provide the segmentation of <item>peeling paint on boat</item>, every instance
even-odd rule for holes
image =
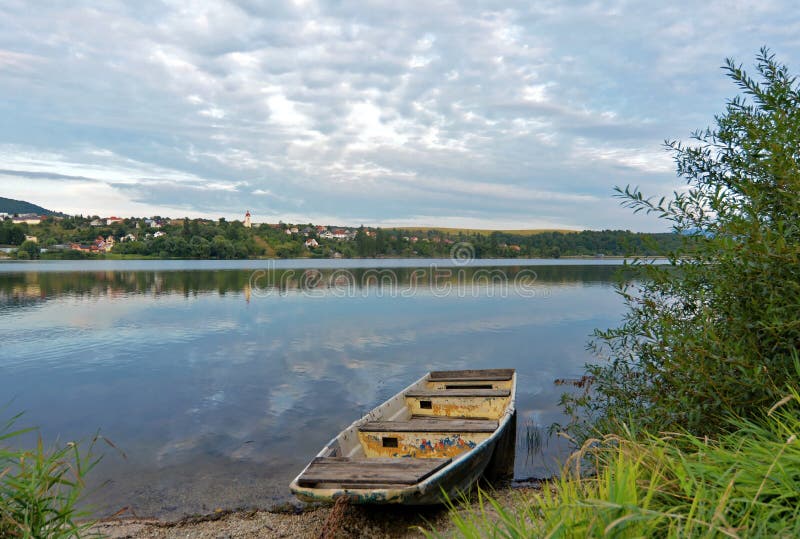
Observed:
[[[438,433],[426,432],[422,433],[394,432],[368,433],[359,432],[359,437],[367,457],[393,457],[438,458],[455,457],[474,448],[481,442],[489,438],[492,433]],[[396,438],[398,447],[384,447],[383,438]]]
[[[412,397],[406,397],[406,401],[411,410],[412,415],[425,416],[496,419],[502,416],[509,402],[509,397],[487,397],[479,398],[445,397],[424,398]],[[421,401],[430,402],[431,408],[421,408]]]

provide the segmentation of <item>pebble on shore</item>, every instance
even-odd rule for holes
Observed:
[[[441,506],[421,507],[385,506],[347,506],[340,518],[329,519],[333,506],[302,507],[285,506],[269,510],[218,511],[207,516],[189,517],[173,522],[166,522],[153,519],[110,519],[99,522],[90,531],[112,539],[225,539],[286,538],[398,538],[425,537],[421,530],[433,528],[445,534],[452,530],[447,509]],[[520,496],[525,496],[539,490],[539,485],[529,485],[524,488],[501,487],[492,492],[492,496],[505,505]],[[471,504],[477,509],[477,500],[472,499]]]

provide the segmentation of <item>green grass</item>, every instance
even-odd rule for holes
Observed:
[[[452,506],[450,515],[458,536],[470,538],[496,537],[501,538],[543,537],[562,538],[609,537],[799,537],[800,530],[800,395],[794,391],[778,406],[758,420],[732,420],[734,430],[714,441],[682,433],[666,433],[656,436],[628,432],[589,440],[572,457],[562,469],[561,474],[538,494],[526,497],[521,495],[507,508],[482,492],[477,510],[465,505]],[[436,531],[430,531],[429,537],[440,537]]]
[[[99,437],[95,437],[87,453],[81,452],[77,443],[71,442],[47,448],[39,436],[34,449],[14,449],[9,443],[33,429],[13,429],[17,416],[4,425],[0,425],[0,537],[6,539],[31,538],[65,539],[83,537],[94,522],[87,520],[90,514],[78,508],[85,486],[85,476],[100,460],[92,455],[92,447]]]

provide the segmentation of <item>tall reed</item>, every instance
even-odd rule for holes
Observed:
[[[451,518],[459,536],[470,538],[497,537],[510,538],[533,537],[571,538],[600,537],[799,537],[800,531],[800,394],[792,389],[790,394],[775,407],[757,419],[735,419],[731,421],[732,430],[715,441],[685,433],[665,433],[655,436],[619,429],[622,433],[588,440],[563,467],[561,475],[535,495],[519,497],[507,508],[481,491],[478,510],[466,505],[451,506]],[[433,530],[428,536],[440,536]]]
[[[70,442],[46,448],[40,435],[33,449],[16,449],[10,444],[34,429],[14,429],[18,415],[4,425],[0,425],[0,537],[5,539],[30,538],[66,539],[82,537],[94,522],[87,520],[91,513],[77,508],[85,487],[85,477],[99,461],[92,451],[99,436],[93,439],[86,452],[82,452],[76,442]]]

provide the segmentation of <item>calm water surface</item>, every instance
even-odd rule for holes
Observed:
[[[552,384],[556,378],[579,376],[590,357],[585,348],[590,331],[618,323],[623,306],[612,288],[617,267],[609,261],[554,262],[480,261],[491,266],[458,267],[443,261],[383,261],[287,261],[279,262],[131,261],[0,264],[0,406],[10,403],[2,414],[25,410],[24,423],[39,426],[45,440],[90,438],[98,428],[128,456],[109,451],[92,477],[93,487],[108,482],[89,499],[105,515],[128,505],[137,515],[171,516],[244,506],[266,507],[290,499],[287,484],[331,437],[359,416],[432,369],[513,367],[518,371],[518,445],[515,476],[547,476],[567,448],[546,437],[547,425],[562,420],[556,403],[563,389]],[[544,449],[535,454],[529,442],[538,437]]]

